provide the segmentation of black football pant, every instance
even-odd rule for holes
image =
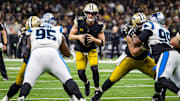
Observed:
[[[7,78],[7,74],[4,62],[3,55],[1,54],[3,54],[1,50],[0,52],[0,68],[1,76],[2,74],[3,78]]]

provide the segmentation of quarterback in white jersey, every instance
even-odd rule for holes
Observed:
[[[26,69],[23,83],[19,97],[19,101],[23,101],[25,97],[29,94],[30,90],[34,85],[39,76],[43,73],[46,72],[52,75],[60,80],[69,92],[67,93],[69,93],[76,97],[76,101],[84,101],[83,97],[77,85],[73,80],[71,76],[68,68],[62,56],[60,55],[62,54],[65,56],[69,56],[70,52],[65,41],[65,39],[62,33],[63,31],[63,27],[61,26],[53,26],[56,24],[54,23],[55,19],[54,16],[50,13],[45,13],[42,19],[42,23],[40,27],[32,28],[28,30],[31,34],[30,35],[30,41],[31,53],[29,61]]]
[[[174,74],[180,67],[180,61],[179,63],[180,58],[180,54],[175,50],[174,50],[170,44],[170,33],[167,28],[162,25],[165,23],[165,19],[164,15],[160,12],[157,12],[153,14],[150,21],[143,24],[143,31],[138,37],[134,37],[133,40],[135,46],[138,46],[142,44],[142,42],[144,42],[148,40],[148,44],[150,48],[153,60],[154,58],[156,63],[157,63],[156,74],[155,93],[154,97],[155,96],[159,96],[162,88],[167,88],[178,95],[179,96],[180,96],[180,92],[178,87],[177,86],[170,78],[176,74]],[[163,101],[166,99],[159,100],[159,98],[154,98],[153,96],[153,101]]]

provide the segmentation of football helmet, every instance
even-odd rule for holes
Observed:
[[[153,14],[152,15],[150,18],[151,21],[154,22],[161,24],[164,24],[165,22],[165,18],[164,14],[160,12],[157,12]]]
[[[146,14],[140,13],[135,13],[132,17],[132,23],[134,27],[139,27],[139,25],[142,25],[145,21],[146,23],[147,19],[145,15]]]
[[[52,25],[56,25],[56,23],[57,23],[55,18],[53,14],[51,13],[45,13],[42,17],[41,19],[42,23],[47,23]]]
[[[40,18],[36,16],[30,16],[26,22],[25,28],[26,27],[25,29],[27,30],[33,27],[39,27],[41,22]]]
[[[97,14],[99,11],[97,5],[93,3],[88,3],[85,7],[83,11],[85,16],[86,16],[88,21],[94,21],[96,19],[97,15]],[[90,18],[89,19],[88,14],[91,14],[95,17],[92,18]]]

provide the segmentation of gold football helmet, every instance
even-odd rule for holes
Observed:
[[[132,23],[134,27],[139,27],[139,25],[142,25],[145,21],[146,23],[147,19],[146,16],[142,13],[137,13],[133,15],[132,18]]]
[[[88,3],[85,7],[83,11],[85,16],[86,16],[88,21],[94,21],[96,18],[96,16],[99,11],[97,5],[93,3]],[[87,14],[93,14],[94,18],[88,18]]]
[[[26,30],[27,30],[33,27],[39,27],[41,22],[40,18],[36,16],[30,16],[26,22]]]

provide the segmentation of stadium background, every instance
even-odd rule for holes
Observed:
[[[5,65],[6,65],[9,78],[9,81],[4,81],[0,80],[0,99],[5,96],[10,85],[15,81],[16,75],[22,63],[22,60],[13,60],[10,58],[15,58],[16,48],[18,40],[18,33],[21,27],[24,26],[26,21],[29,16],[34,15],[41,17],[45,12],[52,12],[55,16],[59,25],[63,25],[66,30],[64,34],[68,36],[70,30],[73,23],[74,17],[82,14],[83,8],[89,1],[79,0],[0,0],[0,22],[4,24],[8,35],[8,46],[7,57],[11,59],[5,59]],[[111,47],[111,38],[110,38],[113,28],[114,27],[118,27],[120,36],[120,42],[121,54],[123,51],[123,47],[125,43],[122,32],[122,27],[130,23],[131,16],[135,13],[140,11],[144,13],[149,17],[153,12],[160,11],[164,13],[166,17],[166,24],[173,35],[180,30],[180,0],[117,0],[95,0],[92,2],[96,2],[99,8],[100,12],[98,19],[104,21],[107,27],[105,32],[106,38],[106,44],[103,48],[104,56],[108,58],[110,53]],[[154,91],[154,82],[152,79],[141,73],[136,71],[129,74],[104,94],[101,101],[150,101]],[[39,78],[34,88],[28,97],[28,100],[38,101],[47,100],[47,101],[54,100],[68,100],[68,96],[65,93],[62,86],[59,81],[46,74]],[[99,69],[100,71],[100,85],[104,84],[103,83],[110,75],[115,66],[112,61],[104,63],[103,61],[100,61]],[[79,79],[76,70],[75,64],[71,59],[67,64],[69,67],[72,75],[75,80],[78,84],[84,96],[84,87],[83,83]],[[167,101],[179,101],[176,95],[168,91],[167,94]],[[92,82],[92,74],[88,65],[87,72],[88,77]],[[91,93],[89,97],[85,97],[89,100],[94,94],[93,89],[93,83],[91,83]],[[18,94],[11,99],[16,101]],[[69,46],[72,47],[73,43]]]
[[[1,0],[0,9],[0,22],[4,24],[8,35],[8,47],[7,56],[10,58],[18,57],[14,54],[16,53],[16,47],[18,40],[18,32],[20,28],[24,26],[26,21],[29,16],[34,15],[40,17],[46,12],[52,12],[55,16],[57,20],[57,24],[59,25],[63,25],[65,29],[64,33],[67,37],[72,26],[75,16],[84,14],[82,12],[85,4],[89,2],[94,2],[98,5],[99,9],[99,14],[98,19],[103,21],[106,25],[106,29],[105,33],[106,37],[106,44],[104,48],[103,46],[105,57],[109,57],[111,49],[111,38],[110,38],[112,31],[113,27],[118,27],[118,32],[120,35],[120,41],[119,48],[121,49],[120,52],[121,54],[123,50],[123,45],[124,41],[123,40],[122,27],[130,23],[131,16],[135,13],[138,12],[142,12],[149,17],[153,12],[159,11],[164,13],[166,17],[166,24],[171,32],[174,34],[180,30],[180,1],[178,0],[147,0],[149,1],[143,0],[93,0],[89,1],[79,0]],[[74,43],[72,42],[71,46]]]

